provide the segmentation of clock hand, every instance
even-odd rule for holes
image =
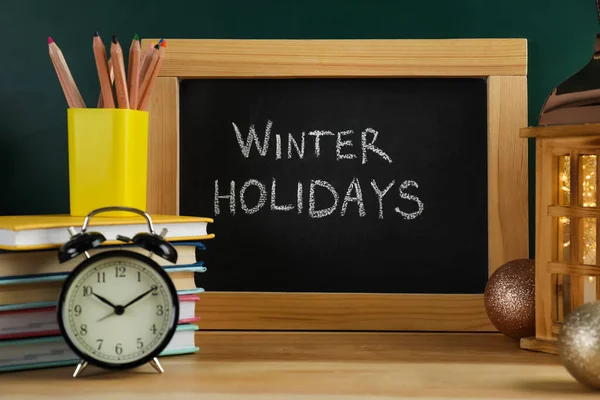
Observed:
[[[96,321],[99,322],[113,315],[115,315],[114,311],[112,312],[111,313],[106,315],[98,320]]]
[[[151,289],[143,293],[122,307],[125,309],[129,306],[133,304],[149,294],[150,293],[155,290],[155,287],[152,287]]]
[[[110,306],[114,309],[116,309],[116,306],[114,305],[109,301],[105,298],[96,294],[97,293],[91,293],[95,296],[101,301],[106,304]]]
[[[115,306],[113,311],[109,314],[96,321],[99,322],[107,318],[112,315],[121,315],[124,313],[125,309],[123,306],[117,305],[119,306]]]
[[[99,322],[113,315],[122,315],[127,307],[133,304],[141,299],[153,291],[156,287],[152,287],[151,289],[145,292],[134,299],[128,303],[124,306],[115,306],[107,300],[102,297],[95,294],[94,295],[99,298],[103,302],[113,307],[113,311],[96,321]]]

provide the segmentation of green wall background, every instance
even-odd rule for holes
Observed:
[[[535,124],[542,104],[553,87],[585,65],[591,56],[598,25],[595,0],[431,0],[427,1],[377,0],[223,0],[207,1],[105,0],[97,2],[67,0],[47,1],[20,0],[4,3],[0,11],[0,32],[3,42],[0,58],[0,165],[4,178],[0,187],[0,215],[69,213],[66,120],[66,103],[48,55],[47,37],[51,35],[63,51],[86,102],[91,105],[97,101],[98,85],[91,46],[93,32],[98,30],[107,44],[113,32],[126,46],[136,32],[142,37],[191,38],[400,38],[479,38],[516,37],[528,39],[529,125]],[[530,143],[530,169],[534,157]],[[535,184],[531,176],[530,189]]]

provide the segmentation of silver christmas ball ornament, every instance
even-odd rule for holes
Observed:
[[[600,302],[594,302],[585,304],[577,308],[566,316],[559,332],[558,343],[559,356],[562,363],[570,374],[581,384],[594,389],[600,389]]]

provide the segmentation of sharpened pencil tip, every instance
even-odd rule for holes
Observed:
[[[117,35],[113,33],[112,38],[112,42],[115,44],[119,43],[118,42],[116,36]]]
[[[160,47],[159,43],[158,45],[157,43],[154,47],[155,49],[159,49]]]
[[[162,44],[163,40],[162,38],[161,38],[158,43],[159,45]]]
[[[139,41],[139,37],[137,33],[135,33],[133,41],[134,40],[135,41]]]
[[[161,42],[160,47],[166,47],[166,41],[162,41],[162,44]]]
[[[48,39],[48,44],[50,44],[54,42],[52,38],[49,36]]]
[[[98,37],[99,35],[99,33],[100,32],[96,31],[95,30],[94,37]]]

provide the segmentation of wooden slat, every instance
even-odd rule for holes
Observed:
[[[554,217],[567,217],[571,218],[575,217],[582,218],[600,218],[600,209],[592,207],[584,207],[562,206],[547,206],[547,215]]]
[[[559,337],[558,336],[560,332],[561,326],[562,328],[562,323],[558,322],[554,322],[552,325],[552,333],[555,337]]]
[[[177,78],[157,78],[150,101],[149,114],[149,141],[147,211],[156,214],[179,215],[179,87]]]
[[[552,275],[552,287],[555,287],[556,289],[553,293],[552,301],[555,306],[553,309],[552,320],[561,322],[564,320],[565,312],[565,301],[564,278],[563,274],[554,275]]]
[[[556,289],[552,284],[552,275],[547,272],[547,264],[553,259],[553,255],[557,253],[556,249],[557,243],[556,236],[557,230],[552,217],[548,215],[548,206],[557,203],[558,191],[558,159],[552,155],[552,145],[544,140],[536,140],[536,227],[535,282],[536,340],[548,340],[552,338],[551,328],[556,305],[553,301],[553,293]]]
[[[207,292],[202,294],[196,309],[197,315],[201,317],[200,330],[365,330],[392,331],[396,330],[445,331],[496,331],[487,316],[482,294],[468,295],[400,294],[306,293],[221,292]]]
[[[571,279],[576,275],[583,276],[600,276],[600,266],[589,265],[575,264],[571,264],[555,262],[549,262],[547,268],[548,273],[560,274],[564,274],[573,275]]]
[[[412,76],[483,77],[496,75],[513,76],[527,76],[527,39],[400,39],[316,40],[260,39],[192,39],[164,38],[167,42],[167,55],[161,68],[160,76],[186,78],[221,77],[322,77]],[[149,38],[142,41],[142,48],[149,46],[149,42],[156,39]]]
[[[580,155],[577,150],[571,150],[570,157],[570,205],[576,207],[582,207],[582,189],[580,183],[581,170]],[[583,222],[578,216],[570,216],[570,265],[579,265],[582,261],[583,231]],[[570,275],[570,302],[572,310],[584,304],[585,296],[585,277],[578,275]]]
[[[526,350],[546,353],[558,355],[558,345],[556,340],[540,340],[532,337],[530,338],[522,338],[520,341],[520,348]]]
[[[488,200],[489,270],[490,274],[507,261],[520,258],[527,258],[529,253],[528,208],[528,174],[527,141],[518,137],[518,129],[527,124],[527,77],[501,76],[491,76],[488,80]],[[503,221],[513,221],[509,226]],[[510,192],[509,196],[502,195]]]
[[[523,138],[549,138],[566,137],[589,136],[600,136],[600,123],[591,123],[587,124],[567,125],[545,126],[525,127],[520,129],[519,135]]]

